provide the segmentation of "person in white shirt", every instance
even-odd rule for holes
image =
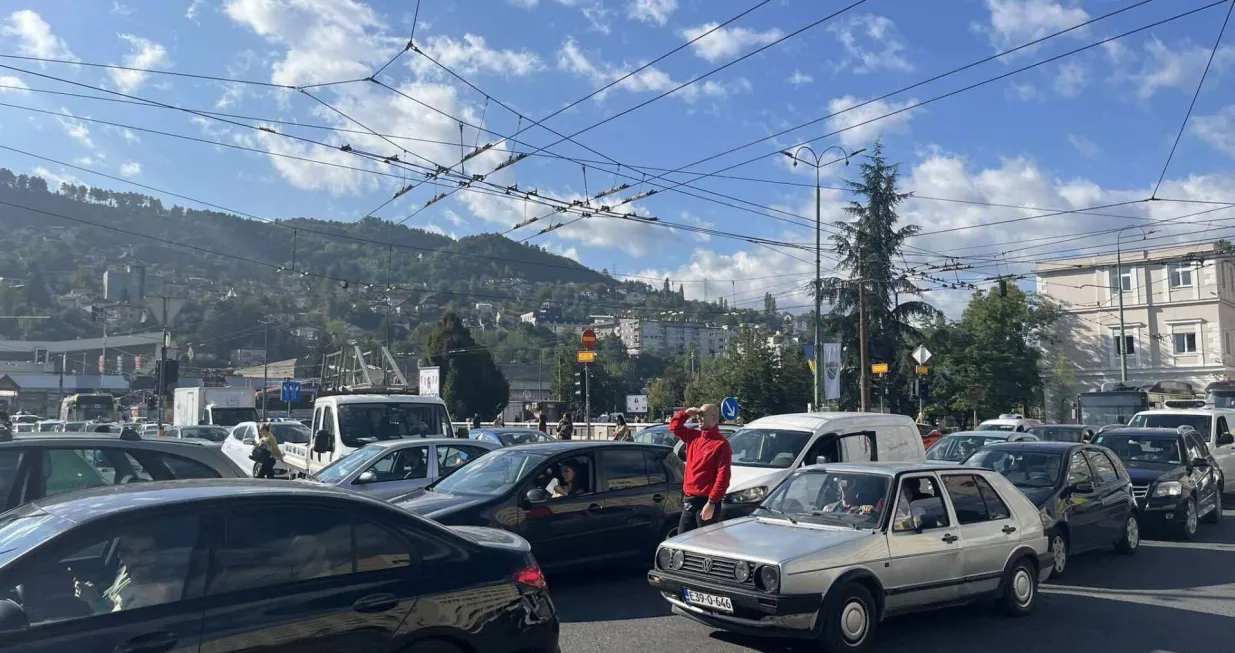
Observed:
[[[183,588],[183,578],[164,578],[160,572],[172,568],[183,571],[179,564],[165,565],[156,538],[150,534],[133,534],[121,536],[117,549],[122,564],[118,569],[115,581],[101,593],[92,583],[75,579],[75,596],[90,604],[96,614],[158,605],[180,600]]]

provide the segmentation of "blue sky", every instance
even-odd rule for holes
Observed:
[[[1165,201],[1103,210],[1121,217],[1075,214],[991,225],[1037,212],[943,201],[947,199],[1073,210],[1149,197],[1227,11],[1220,6],[819,141],[814,145],[863,148],[882,135],[889,160],[902,163],[903,187],[927,198],[904,203],[902,216],[937,234],[915,238],[903,264],[925,270],[959,256],[972,270],[933,276],[978,281],[992,275],[1024,271],[1038,258],[1111,250],[1112,234],[1026,248],[1025,241],[1176,217],[1208,207]],[[584,133],[576,139],[638,178],[647,167],[677,168],[1133,4],[1134,0],[871,0],[663,99]],[[0,54],[112,64],[300,86],[367,77],[402,48],[412,27],[415,1],[341,0],[6,0],[0,14]],[[28,108],[0,107],[0,144],[268,218],[305,216],[351,221],[373,210],[408,180],[246,152],[82,120],[91,118],[371,170],[390,170],[358,156],[180,112],[28,91],[108,94],[14,70],[0,69],[0,102]],[[753,6],[757,0],[422,0],[416,25],[416,45],[492,97],[537,120]],[[530,241],[599,269],[686,281],[689,296],[729,294],[737,304],[760,304],[765,290],[779,295],[782,306],[806,304],[799,278],[767,276],[812,272],[811,254],[611,218],[591,218]],[[1027,49],[692,168],[704,173],[767,154],[727,174],[801,183],[813,182],[813,172],[775,151],[1206,4],[1203,0],[1157,0]],[[790,34],[851,3],[828,0],[771,0],[737,21],[546,123],[563,134],[574,133]],[[353,129],[358,126],[301,93],[265,87],[7,58],[0,64],[181,107]],[[1235,156],[1235,35],[1227,33],[1158,196],[1235,202],[1231,157]],[[375,131],[454,144],[399,141],[414,156],[452,166],[460,157],[458,123],[370,82],[313,88],[317,96]],[[528,123],[442,72],[424,56],[406,51],[378,79],[447,114],[507,136]],[[674,192],[663,192],[634,204],[641,215],[780,241],[813,242],[813,229]],[[457,236],[505,230],[544,208],[466,190],[417,213],[407,224]],[[584,174],[580,163],[537,155],[487,178],[564,199],[584,195]],[[691,193],[717,192],[813,220],[813,189],[730,179],[705,179]],[[0,165],[17,171],[123,189],[125,183],[0,149]],[[387,154],[397,150],[377,137],[275,125],[278,131]],[[1183,240],[1228,235],[1220,212],[1161,228],[1157,238]],[[445,188],[424,183],[378,212],[383,218],[401,220]],[[487,172],[524,146],[505,143],[470,161],[470,172]],[[587,192],[594,193],[623,180],[610,163],[588,165]],[[824,220],[843,219],[844,192],[824,191]],[[927,297],[954,313],[967,292],[943,289]],[[538,148],[560,139],[535,126],[517,138]],[[577,144],[565,143],[549,150],[564,157],[601,159]],[[824,170],[825,183],[836,186],[847,170],[839,163]],[[500,139],[463,129],[468,148]]]

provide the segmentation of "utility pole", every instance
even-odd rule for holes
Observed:
[[[159,371],[157,389],[158,393],[157,412],[157,435],[162,436],[164,432],[164,405],[166,393],[166,375],[167,349],[169,340],[168,319],[168,297],[164,296],[162,300],[162,336],[160,350],[160,362],[158,366]]]
[[[1124,299],[1124,290],[1122,280],[1121,242],[1123,232],[1128,229],[1140,229],[1143,234],[1143,238],[1155,232],[1152,230],[1147,230],[1141,225],[1130,225],[1119,230],[1117,234],[1117,261],[1116,274],[1112,288],[1118,294],[1118,305],[1119,333],[1117,345],[1117,351],[1120,361],[1121,382],[1128,382],[1127,363],[1127,342],[1125,332]]]
[[[860,246],[858,252],[858,257],[859,325],[860,373],[860,412],[867,412],[869,408],[868,370],[867,341],[867,330],[865,304],[863,253]]]
[[[263,373],[262,396],[262,418],[264,422],[267,418],[267,400],[268,378],[268,338],[269,322],[268,319],[263,321]]]
[[[803,145],[791,153],[787,151],[781,153],[791,159],[795,168],[799,161],[815,168],[816,183],[815,268],[815,277],[813,283],[814,304],[813,339],[814,344],[813,403],[814,410],[818,411],[822,403],[821,302],[821,187],[820,172],[822,167],[841,161],[848,165],[850,158],[865,151],[865,147],[850,153],[838,146],[828,147],[817,154],[807,145]],[[843,157],[824,163],[822,159],[823,155],[833,149],[838,150]],[[809,152],[810,158],[804,159],[800,156],[803,151]]]
[[[585,415],[585,422],[587,435],[587,439],[592,439],[590,401],[590,364],[584,363],[584,393]]]

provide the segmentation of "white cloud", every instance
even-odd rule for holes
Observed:
[[[720,296],[730,298],[733,308],[761,308],[765,292],[772,292],[781,306],[802,307],[813,301],[806,292],[809,280],[814,276],[813,262],[799,260],[807,257],[793,254],[794,258],[773,250],[759,248],[726,254],[704,249],[693,249],[690,259],[672,268],[647,268],[634,274],[642,277],[669,278],[675,290],[679,280],[735,280],[731,283],[720,284],[687,283],[681,284],[688,300],[715,300]],[[774,279],[767,279],[770,270],[787,275],[798,273],[799,277],[790,276]],[[793,312],[803,312],[800,307]]]
[[[113,0],[112,6],[110,13],[121,16],[128,16],[133,13],[133,9],[115,0]]]
[[[134,162],[129,162],[120,166],[119,171],[122,176],[131,178],[140,175],[142,171],[142,167],[140,163]]]
[[[42,166],[33,168],[33,174],[44,179],[47,183],[49,188],[52,192],[58,191],[62,184],[79,185],[83,184],[77,178],[69,174],[57,174]]]
[[[578,9],[589,23],[591,30],[606,35],[610,34],[610,27],[608,21],[611,11],[605,7],[604,0],[554,0],[560,5]]]
[[[838,114],[827,120],[829,129],[834,131],[851,127],[918,103],[917,99],[910,98],[900,103],[879,100],[854,109],[848,110],[864,101],[853,96],[848,95],[830,100],[828,106],[829,114]],[[852,149],[870,146],[882,133],[906,133],[913,109],[889,117],[855,127],[839,134],[840,141],[844,147]]]
[[[539,0],[506,0],[509,4],[526,9],[531,9],[537,7],[539,3]]]
[[[795,70],[793,74],[786,80],[789,84],[796,86],[804,85],[812,83],[815,80],[809,75],[805,74],[798,70]]]
[[[1075,2],[1062,2],[1055,0],[986,0],[986,6],[990,13],[989,24],[975,24],[971,26],[974,31],[987,34],[991,44],[998,51],[1003,51],[1046,36],[1052,33],[1075,26],[1088,20],[1090,16]],[[1084,36],[1086,30],[1075,30],[1069,34],[1078,37]],[[1018,51],[1022,54],[1033,49]]]
[[[1127,63],[1124,68],[1117,70],[1111,79],[1133,84],[1140,99],[1148,99],[1161,90],[1175,88],[1191,91],[1198,82],[1212,51],[1211,47],[1182,43],[1178,49],[1171,48],[1155,37],[1144,45],[1145,52],[1143,57],[1138,57],[1139,67],[1132,69],[1134,57],[1124,56]],[[1213,81],[1222,74],[1235,58],[1235,47],[1223,46],[1216,52],[1208,81]]]
[[[132,68],[154,69],[168,67],[172,65],[163,46],[147,39],[128,34],[119,34],[118,37],[129,44],[131,52],[123,58],[123,65]],[[121,92],[130,93],[139,89],[149,77],[149,73],[136,70],[109,69],[109,73],[113,82]]]
[[[1101,148],[1086,137],[1070,133],[1068,136],[1068,141],[1082,156],[1091,157],[1096,156],[1102,152]]]
[[[1011,95],[1017,99],[1025,101],[1036,99],[1038,96],[1037,88],[1033,85],[1028,83],[1013,83],[1011,87]]]
[[[61,111],[62,115],[57,117],[58,122],[67,135],[83,146],[89,149],[94,149],[94,144],[90,135],[89,127],[82,121],[75,119],[70,111],[62,106]]]
[[[560,69],[588,79],[597,87],[608,84],[622,77],[629,71],[639,66],[626,64],[618,65],[593,62],[580,48],[577,42],[572,38],[566,41],[558,52],[557,65]],[[663,71],[653,66],[643,70],[617,84],[615,88],[634,93],[649,92],[663,92],[680,86],[682,82],[676,81]],[[722,97],[735,92],[749,90],[749,81],[739,80],[727,85],[710,79],[686,87],[673,95],[691,103],[702,97]],[[608,91],[596,95],[597,102],[603,100],[608,93]]]
[[[782,32],[777,29],[762,31],[741,27],[732,28],[724,27],[717,28],[720,23],[711,22],[684,29],[679,32],[685,40],[690,41],[714,29],[711,33],[691,45],[696,55],[712,63],[731,58],[748,49],[769,44],[781,38]]]
[[[1080,61],[1070,60],[1059,65],[1054,82],[1054,88],[1059,95],[1070,98],[1077,96],[1088,83],[1088,73],[1086,67]]]
[[[678,7],[678,0],[629,0],[627,11],[629,17],[633,19],[662,26],[666,24],[670,16]]]
[[[1189,129],[1209,145],[1231,157],[1235,157],[1235,104],[1224,108],[1216,114],[1205,116],[1194,116],[1191,121]]]
[[[444,35],[432,37],[418,47],[445,66],[465,75],[473,75],[481,72],[501,74],[508,76],[526,76],[544,68],[541,60],[535,53],[525,50],[497,50],[489,48],[484,37],[468,33],[460,40]],[[422,76],[440,76],[445,74],[441,69],[424,57],[411,57],[408,64]]]
[[[850,16],[841,22],[830,24],[827,30],[835,36],[846,52],[846,57],[834,66],[837,70],[846,69],[855,74],[865,74],[882,69],[902,71],[912,71],[914,66],[905,56],[905,47],[897,38],[897,31],[894,22],[886,17],[870,14]]]
[[[77,57],[73,54],[64,40],[54,35],[48,23],[43,20],[40,15],[30,10],[22,10],[11,13],[8,21],[0,30],[0,34],[19,39],[18,54],[32,57],[78,61]]]
[[[198,14],[207,4],[206,0],[192,0],[189,5],[186,11],[185,16],[186,19],[195,21]]]
[[[5,75],[0,77],[0,86],[5,87],[15,87],[13,88],[0,88],[0,93],[12,93],[24,95],[29,94],[28,87],[23,80],[17,77]]]

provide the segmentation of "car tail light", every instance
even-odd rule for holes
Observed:
[[[543,572],[537,563],[533,563],[528,566],[520,569],[514,574],[513,578],[517,584],[539,590],[543,590],[547,589],[547,582]]]

